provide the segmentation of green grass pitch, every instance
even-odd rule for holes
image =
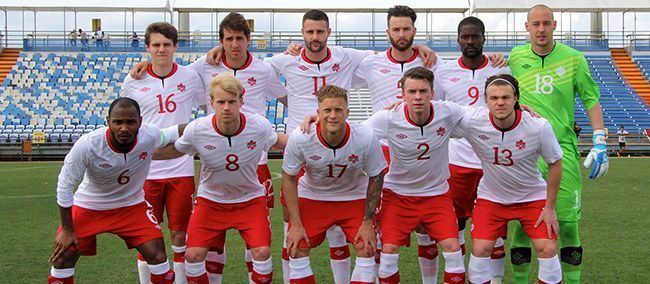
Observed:
[[[650,184],[650,158],[612,158],[609,172],[605,178],[593,181],[584,178],[583,221],[581,227],[581,232],[585,254],[583,273],[583,283],[643,283],[650,268],[650,248],[647,243],[650,220],[647,216]],[[60,222],[55,197],[56,182],[61,162],[33,162],[29,163],[0,163],[0,226],[3,230],[0,242],[2,250],[0,254],[0,283],[44,283],[50,268],[48,261],[54,235]],[[82,257],[78,263],[75,277],[78,283],[136,283],[135,250],[128,251],[119,237],[105,234],[98,237],[98,255],[93,257]],[[228,257],[224,275],[224,283],[246,283],[246,272],[243,260],[243,244],[238,234],[232,230],[228,236]],[[417,258],[417,247],[402,248],[400,259],[401,278],[403,283],[419,283],[420,276]],[[282,224],[280,208],[272,211],[273,236],[272,251],[275,283],[281,283],[281,250]],[[332,283],[326,243],[312,252],[312,267],[319,283]],[[270,161],[277,196],[279,196],[279,182],[280,160]],[[513,283],[508,260],[504,283]],[[534,266],[532,280],[537,273]],[[163,222],[167,241],[168,233]],[[441,260],[439,272],[443,270]]]

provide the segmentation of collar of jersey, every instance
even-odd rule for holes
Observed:
[[[165,79],[170,77],[174,75],[178,69],[178,65],[175,63],[173,63],[172,69],[170,72],[170,73],[165,76],[159,76],[153,72],[153,66],[154,65],[150,64],[147,69],[147,73],[154,78],[161,79]]]
[[[327,62],[330,58],[331,60],[331,51],[328,46],[327,48],[327,53],[326,57],[323,60],[319,62],[315,62],[309,59],[306,55],[306,48],[305,46],[301,52],[301,56],[303,60],[310,64],[321,64]]]
[[[110,149],[114,152],[120,154],[126,154],[130,152],[136,147],[137,143],[137,134],[132,145],[129,149],[129,150],[125,152],[120,150],[114,145],[113,144],[112,139],[110,134],[110,130],[107,126],[106,135],[107,143]]]
[[[534,56],[542,58],[543,57],[545,58],[551,55],[556,49],[559,43],[558,42],[554,40],[553,47],[551,51],[545,55],[540,55],[534,52],[532,48],[532,43],[528,45],[530,45],[529,51],[534,55]]]
[[[393,48],[391,46],[386,52],[387,57],[390,61],[394,63],[399,64],[409,63],[415,60],[419,55],[419,50],[415,49],[412,49],[414,52],[412,56],[406,60],[404,61],[399,61],[394,58],[391,53],[391,52]]]
[[[462,61],[462,56],[458,58],[458,63],[461,68],[469,70],[477,70],[485,68],[488,64],[489,60],[487,57],[488,56],[483,55],[483,59],[484,59],[483,63],[478,67],[474,69],[470,68],[470,67],[465,65]]]
[[[326,142],[326,141],[322,135],[321,129],[320,125],[321,125],[320,121],[316,126],[316,132],[319,142],[324,146],[331,149],[339,149],[346,145],[349,139],[351,133],[351,129],[349,124],[346,121],[346,132],[342,142],[335,146],[333,146]]]
[[[422,127],[426,126],[430,123],[431,123],[434,117],[434,110],[432,102],[430,105],[430,115],[426,122],[422,125],[419,125],[414,122],[410,117],[408,113],[408,106],[405,105],[404,108],[404,114],[407,121],[409,123],[414,126],[418,127]]]
[[[249,51],[245,51],[247,52],[247,59],[244,65],[238,68],[234,68],[228,63],[226,59],[225,52],[222,55],[222,61],[226,67],[232,70],[236,70],[240,71],[245,69],[249,67],[251,64],[253,60],[253,56]]]
[[[518,109],[516,110],[515,111],[515,121],[509,128],[503,129],[499,127],[494,123],[493,116],[490,112],[489,115],[489,119],[492,126],[497,130],[503,132],[507,132],[512,130],[516,128],[520,122],[522,118],[522,111]]]
[[[241,121],[239,129],[233,134],[231,135],[226,135],[221,132],[218,127],[217,120],[217,116],[218,115],[214,114],[212,120],[212,125],[215,131],[220,135],[226,137],[233,137],[239,134],[244,130],[246,123],[246,118],[244,114],[240,112],[240,119]]]

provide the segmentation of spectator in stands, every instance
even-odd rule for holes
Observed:
[[[71,46],[77,47],[77,41],[78,35],[76,30],[73,30],[69,33],[68,38]]]
[[[93,37],[95,40],[96,47],[100,48],[104,46],[104,37],[105,35],[103,31],[101,31],[101,28],[98,28],[95,32]]]
[[[626,136],[630,135],[629,134],[625,129],[623,125],[619,125],[619,130],[617,131],[619,147],[619,151],[617,152],[617,156],[620,157],[622,156],[626,146]]]
[[[135,51],[139,46],[139,35],[134,31],[131,36],[131,46]]]
[[[574,124],[573,129],[577,137],[579,138],[580,134],[582,130],[582,129],[578,124],[574,122]]]
[[[82,51],[86,48],[88,47],[88,35],[81,29],[79,29],[79,35],[81,42],[82,47]]]

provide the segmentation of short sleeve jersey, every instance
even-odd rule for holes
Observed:
[[[477,197],[502,204],[512,204],[546,199],[547,185],[538,168],[538,160],[540,156],[546,163],[554,163],[562,158],[562,151],[548,121],[543,118],[536,118],[528,113],[517,110],[514,124],[509,129],[501,129],[495,125],[488,109],[481,107],[467,113],[460,122],[459,128],[476,152],[481,161],[484,174],[479,184]]]
[[[222,64],[216,65],[209,64],[205,61],[206,57],[202,56],[189,66],[201,75],[204,85],[209,97],[210,83],[212,78],[220,74],[226,73],[232,75],[238,79],[244,88],[243,95],[244,104],[240,110],[244,112],[257,114],[265,116],[266,110],[266,102],[286,95],[286,90],[276,73],[269,64],[257,58],[248,51],[246,64],[238,68],[233,68],[228,62],[224,54],[221,60]]]
[[[379,142],[368,127],[350,121],[346,126],[346,134],[341,144],[333,148],[324,139],[320,130],[320,125],[312,125],[309,133],[304,133],[297,128],[290,137],[285,150],[282,169],[290,175],[297,175],[304,165],[305,174],[298,180],[298,197],[324,201],[342,201],[357,200],[365,198],[368,184],[368,177],[378,176],[387,166]]]
[[[513,47],[509,57],[509,65],[513,74],[519,82],[520,94],[520,102],[531,107],[543,117],[549,121],[560,143],[571,145],[574,151],[573,155],[579,158],[579,153],[577,147],[577,138],[573,130],[575,101],[576,94],[580,97],[586,109],[590,109],[598,103],[600,94],[598,87],[591,76],[587,62],[582,53],[557,41],[553,50],[547,55],[543,57],[536,54],[532,51],[530,44]]]
[[[485,83],[488,77],[500,74],[510,73],[509,68],[496,68],[492,66],[487,56],[484,56],[483,64],[474,70],[463,63],[460,57],[456,61],[451,61],[437,69],[434,80],[435,94],[436,98],[447,101],[454,102],[463,106],[475,107],[478,106],[486,106],[485,99]],[[467,141],[462,138],[458,139],[452,138],[449,143],[449,163],[467,168],[480,169],[481,165],[480,161]]]
[[[190,154],[198,154],[202,164],[198,189],[198,196],[220,203],[233,203],[249,201],[254,198],[264,196],[264,187],[258,182],[257,171],[257,165],[261,154],[275,144],[277,140],[277,135],[273,130],[269,121],[265,118],[256,114],[240,113],[241,124],[239,129],[232,135],[228,136],[223,134],[219,129],[216,115],[212,114],[192,121],[185,129],[183,135],[175,142],[175,146],[178,151]]]
[[[626,135],[630,134],[625,130],[618,130],[617,132],[618,138],[618,142],[621,143],[626,143]]]
[[[371,116],[364,124],[370,126],[379,139],[387,139],[390,152],[390,170],[385,178],[384,187],[389,189],[400,195],[409,196],[434,196],[446,193],[449,187],[447,181],[450,176],[448,166],[448,145],[450,137],[462,117],[465,110],[461,107],[453,103],[438,101],[432,101],[431,106],[431,114],[428,120],[422,125],[418,125],[408,116],[408,108],[404,103],[395,110],[383,110]]]
[[[74,145],[65,158],[64,163],[58,178],[57,189],[57,203],[63,207],[69,207],[73,205],[95,210],[106,210],[129,206],[139,203],[144,202],[144,193],[142,189],[149,170],[155,148],[162,146],[166,143],[160,129],[154,125],[148,124],[142,124],[132,148],[126,153],[117,149],[112,140],[108,128],[101,128],[82,136]],[[80,182],[72,200],[71,197],[74,187]]]
[[[327,56],[320,62],[315,62],[307,58],[304,48],[299,56],[291,56],[283,54],[279,54],[273,57],[266,59],[272,66],[277,74],[282,74],[286,80],[287,96],[289,106],[288,111],[287,133],[292,133],[298,126],[306,116],[315,114],[317,110],[317,99],[315,96],[315,92],[325,85],[334,85],[348,90],[351,88],[353,76],[362,59],[371,54],[373,51],[364,51],[334,46],[327,48]]]
[[[170,126],[190,122],[193,108],[207,104],[207,94],[200,76],[192,69],[174,63],[172,71],[165,77],[160,77],[155,74],[150,66],[145,76],[141,80],[136,80],[129,75],[125,80],[121,92],[121,96],[131,98],[137,101],[141,109],[143,122],[154,124],[162,129]],[[153,161],[152,166],[147,179],[162,179],[178,177],[194,176],[193,157],[185,156],[176,159],[161,161]]]

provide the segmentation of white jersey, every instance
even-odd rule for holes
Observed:
[[[509,68],[497,68],[492,66],[487,56],[484,55],[484,60],[482,65],[475,69],[473,69],[463,64],[460,57],[456,61],[451,61],[439,68],[436,72],[434,82],[436,99],[454,102],[464,106],[476,107],[481,106],[486,107],[485,98],[485,82],[489,77],[500,74],[510,74]],[[481,162],[468,142],[464,138],[459,139],[451,138],[449,145],[449,160],[450,164],[456,165],[468,168],[481,169]]]
[[[279,77],[272,67],[266,62],[257,58],[249,52],[247,52],[247,61],[242,67],[234,69],[228,63],[225,56],[222,56],[222,64],[218,65],[207,64],[205,55],[199,58],[188,67],[199,73],[202,79],[209,97],[210,87],[210,83],[213,77],[224,73],[231,74],[238,79],[243,87],[243,98],[244,104],[239,111],[266,116],[266,102],[286,95],[286,90]],[[259,162],[260,165],[267,164],[268,156],[265,150]],[[213,108],[208,108],[210,113],[214,113]]]
[[[198,153],[202,165],[197,196],[221,203],[234,203],[243,202],[265,195],[264,187],[259,183],[257,173],[257,165],[261,154],[275,144],[278,138],[269,121],[264,117],[254,114],[240,113],[241,125],[236,133],[230,136],[223,135],[217,126],[217,117],[213,114],[194,120],[185,128],[184,133],[176,142],[175,146],[178,151],[193,155]]]
[[[126,153],[121,152],[112,144],[109,128],[101,128],[82,136],[73,146],[71,150],[66,156],[57,182],[57,203],[63,207],[69,207],[73,205],[95,210],[106,210],[124,207],[144,202],[144,193],[142,189],[149,170],[155,148],[163,146],[168,143],[159,128],[150,124],[142,124],[132,148]],[[73,197],[73,187],[78,184],[78,188]]]
[[[174,63],[172,71],[164,78],[159,77],[153,73],[151,65],[142,79],[136,80],[129,75],[124,81],[121,92],[121,96],[131,98],[137,101],[141,109],[143,122],[154,124],[162,129],[170,126],[190,122],[193,108],[207,104],[207,94],[200,76],[193,70]],[[194,176],[193,156],[184,156],[176,159],[152,162],[152,166],[147,179],[162,179],[180,177]]]
[[[346,124],[346,136],[339,146],[333,147],[326,142],[322,136],[319,125],[312,125],[309,134],[304,133],[297,128],[290,137],[285,150],[282,169],[289,175],[297,175],[304,165],[305,174],[298,180],[298,196],[307,199],[326,201],[344,201],[364,199],[366,195],[369,177],[378,176],[387,166],[379,142],[367,126],[351,122]]]
[[[626,135],[630,134],[625,130],[619,130],[617,131],[618,139],[618,143],[626,143]]]
[[[447,181],[450,175],[448,167],[448,145],[450,136],[458,124],[466,109],[453,103],[435,101],[431,103],[431,115],[428,121],[422,126],[418,126],[408,117],[408,107],[403,103],[395,110],[383,110],[373,115],[364,123],[372,128],[374,133],[379,137],[387,140],[390,151],[390,170],[385,178],[384,187],[389,189],[400,195],[409,196],[434,196],[446,193],[449,188]]]
[[[320,62],[314,62],[308,59],[304,48],[299,56],[293,56],[281,54],[265,59],[269,61],[276,72],[283,75],[286,80],[287,95],[289,107],[288,110],[287,133],[291,133],[296,129],[306,116],[315,114],[318,106],[315,92],[325,85],[334,85],[349,90],[351,89],[353,75],[363,58],[371,54],[373,51],[364,51],[334,46],[327,48],[327,57]]]
[[[546,199],[547,193],[547,185],[538,168],[538,160],[541,156],[546,163],[554,163],[562,158],[562,151],[551,126],[545,118],[536,118],[526,112],[516,111],[516,121],[509,129],[500,129],[494,124],[487,108],[477,108],[464,116],[459,125],[458,131],[463,135],[476,151],[481,161],[484,175],[479,183],[477,197],[501,204],[512,204]]]
[[[366,85],[370,92],[372,108],[373,113],[377,113],[393,103],[397,101],[402,101],[402,91],[400,83],[404,73],[412,68],[424,66],[424,63],[417,49],[413,49],[414,53],[412,57],[402,62],[398,61],[392,57],[391,52],[392,47],[385,52],[371,55],[366,57],[361,63],[355,73],[355,89]],[[429,70],[434,71],[440,66],[444,64],[439,57],[437,61]]]

